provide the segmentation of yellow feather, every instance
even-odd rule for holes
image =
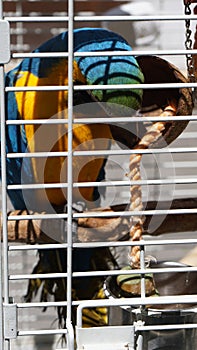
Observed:
[[[67,119],[67,99],[68,95],[67,91],[23,91],[21,92],[15,92],[19,113],[23,119],[28,120],[58,118],[63,119]],[[34,152],[67,151],[68,147],[67,142],[67,124],[53,125],[41,124],[43,125],[26,125],[25,128],[29,151]],[[73,125],[73,150],[91,150],[100,149],[107,150],[109,141],[112,138],[109,126],[102,124],[81,124],[79,125]],[[32,158],[32,163],[36,182],[41,183],[54,183],[67,182],[67,157],[48,157],[44,158]],[[61,62],[52,69],[46,77],[40,78],[27,71],[23,72],[19,72],[16,82],[16,87],[25,86],[54,86],[68,85],[67,70],[67,59],[59,61]],[[103,164],[104,159],[90,156],[73,157],[73,179],[80,182],[91,181],[96,181],[100,170]],[[56,205],[61,205],[66,203],[66,190],[56,189],[47,189],[46,192],[41,190],[34,192],[40,202],[44,204],[47,200]],[[89,206],[92,206],[93,188],[73,189],[73,200],[84,200],[89,201]],[[76,62],[74,62],[73,78],[85,84],[85,80],[78,67]]]

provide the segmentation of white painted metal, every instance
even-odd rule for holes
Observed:
[[[1,37],[0,54],[0,64],[4,64],[9,62],[10,60],[10,35],[9,26],[9,22],[4,20],[0,20],[0,29]]]

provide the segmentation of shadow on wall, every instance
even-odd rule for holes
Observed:
[[[54,335],[51,334],[43,336],[44,335],[38,335],[34,336],[34,343],[35,349],[49,350],[53,350],[54,349],[54,343],[55,339]],[[56,343],[55,343],[56,346],[58,344]],[[57,339],[56,340],[57,342]]]

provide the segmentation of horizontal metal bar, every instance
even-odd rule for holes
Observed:
[[[136,240],[135,242],[130,240],[126,241],[104,241],[79,243],[73,243],[73,248],[88,248],[109,247],[129,246],[133,246],[136,245]],[[180,239],[172,240],[174,239],[164,240],[156,240],[152,239],[154,240],[143,241],[145,240],[137,241],[137,245],[142,246],[151,246],[174,245],[197,244],[197,239]],[[66,243],[62,243],[60,244],[45,244],[39,245],[41,244],[27,245],[29,244],[21,245],[15,245],[17,246],[12,245],[8,247],[9,252],[16,251],[38,250],[51,249],[66,249],[68,245]]]
[[[73,243],[73,248],[82,248],[80,249],[86,248],[111,247],[128,246],[132,246],[136,245],[136,241],[133,241],[130,240],[126,241],[105,241],[78,243]],[[175,245],[183,245],[188,244],[192,245],[197,244],[197,239],[180,239],[156,240],[152,239],[154,240],[150,240],[146,241],[146,240],[137,241],[137,245],[142,246],[150,246]],[[57,244],[53,243],[55,244],[42,244],[27,245],[29,244],[21,245],[10,245],[8,248],[9,252],[16,251],[38,250],[51,249],[65,249],[69,246],[65,243]]]
[[[99,85],[99,90],[105,90],[110,87],[110,89],[115,89],[119,90],[126,89],[152,89],[166,89],[173,88],[171,89],[188,88],[197,87],[197,83],[191,83],[187,82],[189,83],[157,83],[133,84],[128,84],[108,85]],[[78,91],[83,90],[91,89],[92,90],[98,90],[98,85],[77,85],[79,86],[74,86],[74,90]]]
[[[118,181],[110,180],[112,181],[96,182],[90,182],[86,183],[86,182],[77,183],[73,183],[73,188],[90,187],[94,186],[101,187],[114,186],[118,187],[121,186],[142,185],[160,185],[179,184],[188,184],[197,183],[197,178],[171,178],[167,179],[153,179],[143,180],[139,180],[131,181],[133,180],[126,181],[122,180]]]
[[[4,19],[5,19],[9,22],[13,23],[20,22],[24,23],[25,22],[30,22],[28,23],[35,22],[68,22],[69,18],[68,16],[15,16],[5,16]]]
[[[63,58],[68,57],[68,52],[35,52],[30,52],[26,53],[23,52],[19,53],[12,53],[12,57],[13,59],[26,58],[59,58]]]
[[[196,16],[191,14],[192,15],[177,15],[173,14],[175,15],[145,15],[141,16],[127,15],[108,15],[103,16],[103,15],[99,16],[93,15],[95,16],[74,16],[74,21],[80,22],[83,21],[118,21],[132,21],[130,22],[137,21],[180,21],[188,19],[191,20],[196,20]],[[69,17],[67,16],[15,16],[5,16],[4,19],[10,22],[54,22],[58,21],[59,22],[63,22],[68,21]]]
[[[68,215],[67,213],[57,214],[58,213],[53,214],[49,214],[45,213],[43,214],[37,214],[19,215],[12,215],[7,217],[7,220],[10,221],[17,220],[15,221],[22,220],[33,220],[56,219],[67,219]]]
[[[10,275],[9,277],[9,281],[29,280],[32,279],[48,279],[67,278],[68,276],[69,275],[65,272],[66,273],[49,273],[31,274],[24,274]],[[97,270],[98,274],[97,275],[100,276],[104,276],[106,275],[106,271],[105,273],[103,272],[99,273]],[[96,276],[96,275],[94,272],[89,274],[92,276]],[[85,272],[84,275],[80,277],[82,277],[86,276]],[[76,276],[74,277],[78,277],[80,276]]]
[[[157,49],[142,51],[134,49],[135,50],[129,51],[106,51],[78,52],[74,52],[74,57],[85,57],[89,56],[90,57],[95,56],[93,57],[100,56],[131,56],[129,55],[136,56],[149,55],[153,56],[154,55],[158,56],[163,55],[167,56],[176,55],[185,55],[190,54],[192,55],[197,54],[197,50],[195,49],[177,49],[165,50]],[[20,52],[22,53],[13,53],[12,56],[13,59],[26,58],[37,58],[41,57],[42,58],[46,57],[47,59],[48,57],[57,58],[55,57],[61,58],[68,57],[68,52],[36,52],[26,53]]]
[[[166,214],[170,215],[177,214],[196,214],[197,212],[197,208],[188,209],[184,208],[182,209],[170,209],[164,210],[160,209],[150,210],[133,211],[107,212],[91,212],[75,213],[73,214],[73,218],[88,217],[109,217],[126,216],[151,215],[162,215]]]
[[[197,267],[193,267],[185,266],[187,267],[155,268],[149,268],[143,269],[143,268],[128,270],[113,270],[93,271],[73,272],[71,277],[75,278],[105,276],[117,276],[122,275],[141,274],[151,274],[172,273],[177,272],[175,273],[190,272],[197,272]],[[51,273],[29,274],[12,274],[8,277],[10,281],[35,279],[45,279],[62,278],[66,278],[68,274],[66,272],[64,273]]]
[[[6,87],[5,90],[7,92],[19,92],[26,91],[24,92],[31,91],[66,91],[68,90],[68,86],[63,86],[57,85],[59,86],[54,86],[50,85],[52,86],[30,86],[12,87]],[[98,90],[98,87],[97,88]]]
[[[74,57],[100,56],[130,56],[130,55],[135,56],[152,55],[150,56],[157,55],[163,55],[167,56],[176,55],[197,54],[197,49],[172,49],[168,50],[164,49],[156,49],[143,51],[134,49],[130,51],[104,51],[100,51],[84,52],[86,51],[78,52],[74,52]]]
[[[27,280],[34,279],[48,279],[67,278],[68,276],[69,275],[65,272],[66,273],[47,273],[29,274],[21,274],[13,275],[15,274],[9,276],[9,281]],[[72,277],[79,277],[92,276],[90,277],[97,276],[104,276],[109,273],[106,271],[94,271],[90,272],[84,272],[78,275],[78,273],[77,272],[72,274]]]
[[[25,280],[36,279],[46,279],[62,278],[66,278],[68,274],[66,272],[64,273],[48,273],[28,274],[24,274],[10,275],[9,277],[9,281]]]
[[[109,124],[114,123],[119,123],[120,125],[123,123],[150,122],[165,121],[197,121],[197,115],[183,116],[168,116],[164,117],[157,115],[159,116],[147,116],[147,115],[142,117],[138,116],[136,117],[132,115],[131,116],[123,117],[113,117],[109,116],[105,118],[101,117],[97,118],[93,118],[88,116],[87,118],[76,118],[73,120],[73,124],[91,124],[96,123],[101,124],[105,123]],[[48,118],[50,119],[46,119],[24,120],[7,120],[6,123],[8,125],[32,125],[43,124],[47,125],[60,124],[68,124],[68,120],[66,118],[64,119],[58,119]]]
[[[167,89],[171,88],[173,89],[186,88],[190,88],[197,87],[197,83],[193,82],[194,83],[187,82],[189,83],[154,83],[146,84],[142,83],[138,84],[117,84],[119,85],[113,84],[111,85],[107,84],[99,85],[99,90],[105,90],[110,88],[111,89],[121,90],[124,89],[126,90],[131,89],[151,89]],[[5,87],[5,91],[7,92],[38,91],[66,91],[68,90],[68,86],[64,85],[55,85],[47,86],[49,85],[45,85],[41,86],[31,86],[9,87]],[[76,85],[78,86],[74,86],[74,91],[94,90],[98,90],[98,85]]]
[[[197,183],[197,178],[173,178],[169,179],[159,179],[137,180],[133,181],[131,180],[127,180],[129,181],[123,180],[117,181],[115,180],[99,182],[87,182],[73,183],[73,188],[94,187],[111,187],[115,186],[118,187],[136,185],[146,186],[149,185],[159,185],[180,184],[193,184]],[[22,189],[38,189],[65,188],[69,187],[67,183],[49,183],[45,184],[39,183],[41,184],[24,184],[20,185],[20,184],[9,185],[8,184],[7,189],[11,190]]]
[[[44,158],[59,156],[64,157],[68,156],[68,152],[67,151],[59,152],[48,152],[44,151],[46,152],[34,152],[28,153],[30,152],[24,153],[9,153],[7,154],[7,158],[35,158],[39,157]]]
[[[49,302],[35,302],[31,301],[33,302],[23,303],[17,303],[17,308],[24,309],[29,308],[33,309],[34,308],[43,308],[63,306],[67,307],[67,301],[63,301],[59,302],[55,301]],[[72,305],[78,305],[78,303],[74,301],[73,301]]]
[[[139,326],[137,322],[135,324],[135,330],[136,332],[147,331],[151,331],[149,330],[155,331],[159,331],[161,332],[167,330],[190,329],[195,329],[197,328],[197,324],[192,323],[190,324],[184,324],[186,323],[180,324],[173,324],[167,325],[169,324],[156,325],[148,326],[140,325]],[[192,310],[191,311],[192,313]],[[161,334],[162,336],[162,333]]]
[[[88,118],[76,118],[73,120],[73,124],[77,124],[102,123],[113,123],[119,123],[120,125],[123,123],[149,122],[166,121],[197,121],[197,114],[189,115],[190,116],[186,115],[167,116],[163,117],[158,114],[158,116],[151,116],[151,113],[150,116],[148,115],[140,117],[140,115],[138,116],[134,116],[120,117],[116,117],[110,116],[109,120],[109,116],[105,118],[100,117],[98,118],[92,118],[88,116]],[[49,120],[49,124],[51,119],[45,119],[46,125],[48,120]],[[64,124],[62,120],[62,124]],[[57,122],[58,124],[58,119]]]
[[[39,124],[43,125],[44,124],[48,125],[59,124],[68,124],[68,120],[66,119],[56,119],[51,118],[47,119],[43,119],[25,120],[8,120],[6,121],[6,125],[35,125]]]
[[[48,335],[63,334],[67,334],[67,329],[59,328],[61,329],[55,329],[43,330],[45,329],[41,330],[34,330],[22,331],[18,331],[17,334],[19,336],[25,336],[42,335]]]
[[[25,184],[21,185],[17,184],[13,185],[9,185],[8,184],[7,189],[11,190],[22,189],[40,189],[57,188],[66,188],[68,187],[68,183],[57,183],[43,184],[39,183],[41,184]],[[89,182],[87,186],[89,187]],[[72,186],[74,187],[78,187],[78,186]]]
[[[68,244],[66,243],[51,243],[47,244],[39,244],[27,245],[29,244],[21,245],[15,245],[17,246],[12,245],[8,246],[8,250],[9,252],[18,251],[37,250],[60,249],[66,249],[68,248]]]
[[[178,215],[187,214],[196,214],[197,212],[197,208],[193,208],[189,209],[184,208],[182,209],[157,209],[153,210],[129,211],[124,210],[126,211],[106,212],[108,211],[100,212],[93,212],[73,213],[73,218],[75,219],[79,218],[100,217],[127,217],[134,216],[147,215],[145,216],[151,215],[149,216],[156,215],[175,215],[180,214]],[[35,220],[48,219],[63,219],[67,218],[67,214],[63,213],[61,214],[38,214],[18,215],[14,215],[8,216],[7,220],[10,221],[17,220],[15,221],[31,219]]]
[[[155,149],[140,149],[118,150],[120,149],[114,150],[97,150],[91,151],[93,150],[85,151],[73,151],[73,156],[104,156],[104,157],[112,155],[121,155],[142,154],[149,154],[153,155],[156,154],[177,153],[175,154],[184,153],[189,153],[189,154],[197,152],[197,147],[191,147],[187,148],[183,147],[176,148],[164,147],[166,148],[159,149],[155,148]],[[7,154],[7,158],[37,158],[62,157],[66,157],[68,154],[67,150],[62,152],[34,152],[28,153],[30,152],[24,153],[9,153]]]
[[[96,16],[98,15],[90,16],[75,16],[74,19],[76,21],[93,21],[91,20],[98,21],[132,21],[130,22],[139,21],[180,21],[188,19],[191,20],[196,20],[196,15],[190,14],[192,15],[178,15],[174,14],[172,15],[140,15],[142,16],[136,15],[106,15]]]

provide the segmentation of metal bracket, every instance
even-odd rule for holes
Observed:
[[[7,339],[16,339],[17,335],[17,307],[16,303],[11,303],[13,304],[3,304],[3,308],[4,326],[4,338]]]
[[[10,60],[11,55],[10,50],[10,26],[8,21],[4,20],[0,20],[0,31],[1,35],[0,44],[0,64],[4,64],[9,62]]]

